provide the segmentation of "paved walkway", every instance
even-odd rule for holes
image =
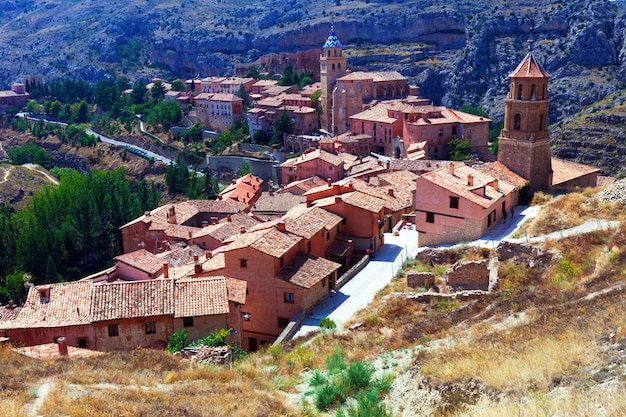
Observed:
[[[319,329],[319,321],[327,316],[336,323],[339,330],[343,329],[346,322],[358,311],[368,306],[378,291],[385,287],[401,267],[408,256],[414,258],[420,250],[426,249],[417,247],[417,232],[409,229],[401,229],[398,237],[390,233],[385,233],[385,245],[375,253],[375,258],[371,260],[365,268],[339,290],[323,301],[310,312],[292,338],[305,336]],[[594,219],[587,221],[580,226],[537,237],[510,238],[519,227],[539,214],[542,206],[518,206],[513,217],[505,223],[501,221],[485,237],[465,244],[491,248],[496,248],[502,240],[518,243],[529,242],[541,242],[547,239],[557,239],[601,229],[618,227],[620,222]],[[440,247],[452,247],[457,245],[444,245]]]

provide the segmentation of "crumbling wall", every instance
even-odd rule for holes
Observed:
[[[431,272],[416,272],[412,273],[407,273],[407,286],[411,288],[417,288],[421,287],[427,289],[433,285],[435,281],[435,275]]]
[[[487,291],[489,288],[489,282],[490,272],[488,268],[488,260],[482,260],[480,261],[474,261],[458,262],[446,271],[446,279],[447,285],[455,289],[470,290],[483,290]]]

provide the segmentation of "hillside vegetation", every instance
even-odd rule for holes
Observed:
[[[302,340],[249,355],[230,366],[219,367],[180,360],[160,351],[139,350],[128,353],[111,353],[90,359],[71,358],[43,362],[23,357],[4,347],[1,352],[4,369],[0,381],[3,392],[0,407],[16,415],[30,405],[45,383],[50,389],[38,414],[107,416],[112,415],[269,416],[471,416],[520,415],[616,416],[626,414],[623,349],[626,344],[626,322],[621,312],[626,306],[624,271],[626,263],[626,228],[623,224],[617,229],[602,230],[557,241],[547,241],[533,249],[508,249],[493,253],[464,246],[442,251],[435,263],[410,260],[385,290],[381,291],[371,305],[352,319],[356,330],[340,331],[327,330],[307,341]],[[476,260],[495,255],[499,260],[499,286],[493,293],[477,297],[433,298],[427,303],[406,298],[413,290],[406,286],[406,272],[432,270],[438,277],[456,260]],[[544,209],[551,210],[596,194],[590,190],[551,200]],[[616,217],[626,214],[624,206],[611,206]]]

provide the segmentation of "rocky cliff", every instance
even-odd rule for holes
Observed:
[[[420,86],[422,94],[434,102],[457,108],[466,103],[482,106],[496,122],[502,119],[502,102],[508,90],[508,74],[524,56],[531,25],[534,26],[535,53],[551,75],[550,92],[552,103],[549,118],[554,123],[623,88],[626,77],[626,56],[624,2],[601,0],[548,1],[544,0],[470,2],[465,0],[364,0],[323,0],[313,3],[296,0],[273,2],[234,0],[185,0],[181,2],[148,0],[48,0],[40,2],[25,0],[0,0],[0,88],[6,88],[26,74],[43,74],[46,80],[70,76],[95,82],[112,74],[124,73],[134,80],[154,77],[189,77],[230,74],[255,62],[275,70],[299,63],[309,68],[333,24],[354,69],[398,70]]]

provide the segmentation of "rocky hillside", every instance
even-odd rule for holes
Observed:
[[[550,120],[553,124],[622,89],[626,78],[625,7],[623,1],[596,0],[552,1],[541,0],[472,2],[464,0],[323,0],[313,3],[296,0],[265,2],[258,0],[186,0],[180,3],[169,0],[111,0],[107,2],[92,0],[49,0],[38,2],[23,0],[0,0],[0,89],[28,74],[43,74],[46,80],[67,77],[96,81],[113,74],[127,74],[132,80],[154,77],[190,77],[230,74],[256,61],[278,71],[288,65],[302,63],[315,68],[310,58],[319,50],[333,25],[346,50],[352,69],[398,70],[420,86],[422,95],[438,103],[457,108],[466,103],[483,106],[496,121],[502,120],[504,99],[508,89],[507,75],[524,56],[531,23],[534,27],[536,54],[551,75],[550,94],[552,98]]]

